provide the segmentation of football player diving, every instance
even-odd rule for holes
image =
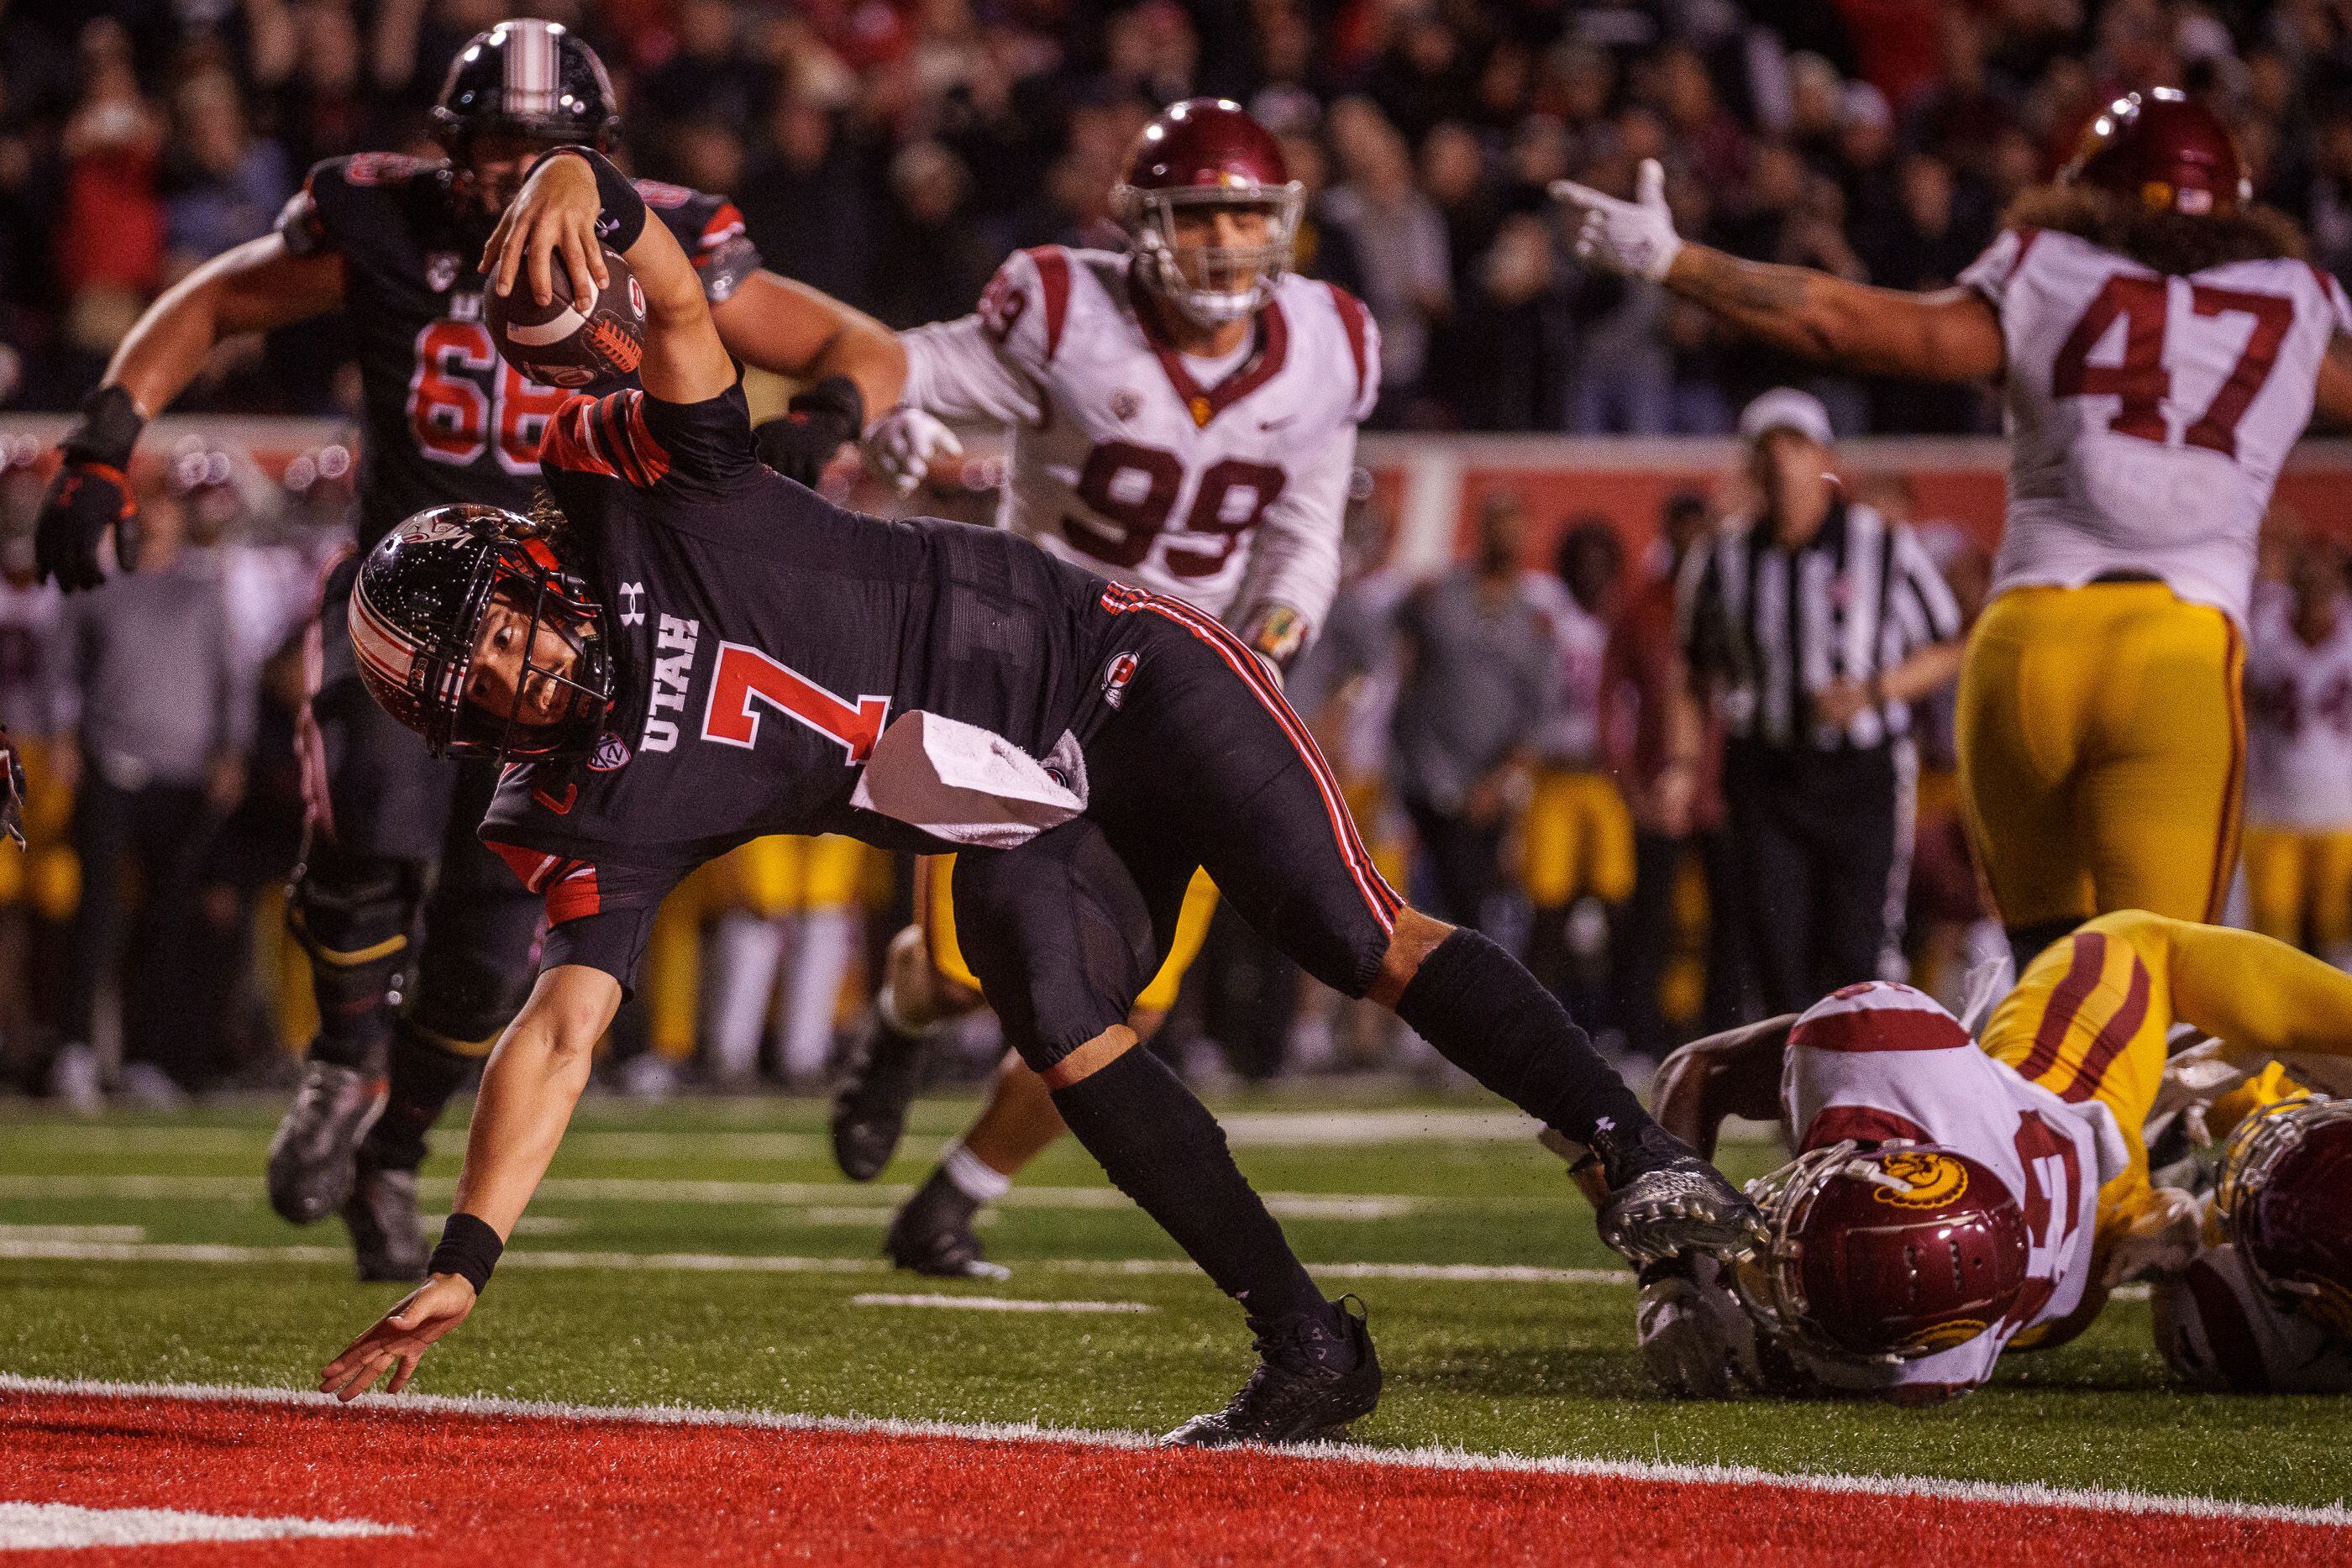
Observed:
[[[2090,127],[2079,155],[2053,183],[2026,191],[2003,216],[2004,230],[1951,288],[1924,295],[1872,287],[1801,267],[1748,262],[1676,236],[1658,163],[1644,162],[1630,203],[1564,181],[1553,189],[1579,224],[1578,253],[1612,270],[1654,278],[1728,328],[1789,352],[1868,375],[2000,384],[2012,450],[2007,516],[1988,606],[1969,640],[1958,698],[1958,768],[1969,831],[2021,973],[2040,949],[2095,914],[2133,908],[2188,920],[2217,920],[2237,861],[2243,758],[2242,661],[2257,533],[2283,460],[2316,409],[2334,424],[2352,420],[2352,307],[2284,214],[2252,204],[2237,148],[2212,112],[2178,91],[2160,89],[2116,100]]]
[[[1660,1129],[1552,998],[1492,941],[1412,911],[1378,875],[1306,730],[1247,644],[1192,607],[1097,578],[1005,531],[926,520],[884,521],[846,513],[759,464],[735,368],[686,253],[604,158],[584,146],[542,159],[491,241],[485,263],[544,302],[555,251],[582,295],[604,266],[599,236],[625,257],[647,300],[641,389],[572,400],[551,420],[541,461],[553,505],[531,519],[489,507],[439,507],[407,519],[368,553],[350,603],[353,657],[377,700],[436,749],[508,762],[480,834],[545,901],[549,928],[536,985],[487,1061],[452,1215],[430,1261],[431,1278],[324,1368],[322,1386],[353,1397],[386,1372],[402,1387],[430,1344],[466,1318],[558,1145],[665,892],[695,866],[760,833],[840,831],[893,850],[961,850],[953,877],[968,961],[1007,1033],[1085,1148],[1247,1314],[1260,1362],[1232,1402],[1171,1434],[1183,1444],[1292,1440],[1336,1430],[1374,1408],[1381,1375],[1363,1317],[1325,1299],[1233,1160],[1216,1123],[1125,1021],[1170,942],[1186,886],[1202,865],[1253,925],[1328,985],[1382,1001],[1472,1075],[1592,1154],[1607,1242],[1643,1261],[1697,1247],[1734,1254],[1755,1240],[1755,1208],[1689,1148]]]
[[[1302,187],[1290,180],[1277,141],[1237,105],[1197,99],[1174,105],[1139,132],[1112,200],[1133,245],[1128,253],[1047,246],[1012,255],[991,283],[975,315],[901,332],[908,372],[894,406],[867,434],[864,450],[907,491],[959,443],[941,419],[1002,423],[1011,434],[1000,523],[1063,559],[1184,602],[1223,622],[1278,672],[1304,652],[1328,614],[1339,580],[1340,540],[1358,426],[1379,394],[1379,337],[1367,309],[1346,291],[1290,271]],[[898,935],[832,1118],[835,1159],[854,1180],[877,1176],[895,1152],[919,1076],[923,1040],[983,1004],[958,934],[950,857],[921,862],[916,923]],[[1043,1082],[1008,1051],[985,1108],[895,1216],[884,1249],[899,1266],[938,1276],[1003,1274],[983,1258],[973,1220],[1064,1128]],[[1189,888],[1166,960],[1139,997],[1129,1025],[1147,1039],[1163,1020],[1206,934],[1217,894],[1204,873]]]
[[[1885,982],[1847,987],[1805,1012],[1694,1042],[1667,1060],[1655,1095],[1661,1124],[1708,1153],[1727,1114],[1779,1121],[1798,1157],[1751,1186],[1771,1232],[1759,1255],[1728,1266],[1700,1256],[1643,1265],[1636,1328],[1648,1370],[1675,1393],[1845,1391],[1922,1405],[1964,1394],[1987,1380],[2002,1351],[2058,1345],[2089,1325],[2119,1283],[2155,1280],[2158,1334],[2168,1359],[2201,1385],[2311,1392],[2352,1389],[2352,1225],[2341,1194],[2352,1162],[2352,1103],[2309,1094],[2304,1083],[2352,1086],[2352,977],[2271,937],[2132,911],[2101,915],[2044,951],[1988,1019],[1980,1043],[1930,997]],[[2150,1180],[2147,1135],[2152,1118],[2183,1115],[2230,1143],[2214,1203]],[[2168,1039],[2178,1023],[2214,1037],[2168,1071]]]
[[[215,256],[161,297],[128,334],[73,431],[38,523],[39,569],[71,591],[100,581],[105,540],[126,568],[137,558],[137,518],[124,471],[143,424],[182,393],[220,340],[341,310],[357,346],[366,426],[358,540],[362,553],[420,507],[456,501],[522,508],[537,486],[542,434],[570,392],[534,382],[496,356],[483,315],[482,244],[535,160],[559,142],[609,143],[616,126],[615,98],[598,57],[561,25],[519,19],[474,37],[453,61],[433,112],[446,162],[365,152],[313,167],[272,234]],[[298,1224],[341,1212],[362,1279],[422,1279],[427,1249],[416,1212],[416,1176],[429,1128],[514,1014],[540,912],[473,834],[496,780],[488,762],[438,759],[367,699],[342,627],[359,559],[352,558],[329,575],[320,612],[322,663],[302,731],[310,821],[289,917],[310,958],[321,1022],[268,1160],[271,1207]],[[689,256],[724,344],[747,362],[810,381],[788,416],[762,428],[762,457],[789,475],[812,483],[837,446],[860,430],[865,396],[895,397],[902,356],[887,329],[820,294],[762,269],[735,207],[724,199],[644,181],[638,193]]]

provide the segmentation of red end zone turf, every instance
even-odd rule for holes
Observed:
[[[2352,1530],[2275,1517],[2101,1510],[1738,1483],[1246,1454],[1172,1453],[1060,1441],[423,1410],[23,1391],[0,1391],[0,1502],[373,1521],[404,1529],[399,1537],[85,1549],[62,1562],[190,1564],[484,1563],[512,1568],[767,1562],[1020,1563],[1202,1561],[1283,1563],[1613,1563],[1877,1565],[1893,1555],[1937,1563],[2352,1562]]]

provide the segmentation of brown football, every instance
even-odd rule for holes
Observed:
[[[485,315],[499,352],[530,379],[551,387],[582,388],[635,374],[642,359],[645,316],[644,294],[625,259],[608,246],[602,252],[610,283],[583,303],[573,298],[568,270],[559,260],[551,269],[552,299],[542,307],[532,298],[526,277],[519,274],[511,293],[501,298],[493,288],[485,295]]]

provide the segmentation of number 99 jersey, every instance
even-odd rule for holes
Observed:
[[[1960,277],[1999,312],[2006,347],[2005,420],[2012,443],[2008,517],[1991,591],[2039,584],[2077,586],[2108,572],[2156,574],[2183,600],[2218,607],[2245,625],[2260,524],[2284,459],[2309,421],[2319,369],[2334,333],[2352,328],[2352,307],[2332,277],[2302,261],[2284,257],[2226,262],[2187,276],[2165,276],[2133,259],[2059,230],[2009,230]]]
[[[369,152],[316,164],[278,220],[278,231],[294,255],[336,254],[343,261],[345,308],[358,354],[364,409],[360,545],[363,551],[409,515],[436,505],[467,501],[526,511],[540,482],[540,445],[551,418],[579,389],[551,388],[528,379],[496,354],[482,312],[483,277],[476,267],[495,220],[461,206],[450,164]],[[677,187],[641,181],[636,183],[652,214],[669,227],[696,266],[712,301],[724,300],[761,262],[731,203]]]
[[[990,282],[976,315],[900,333],[909,359],[903,402],[945,419],[1001,422],[1013,428],[1001,523],[1065,559],[1129,584],[1185,600],[1239,627],[1279,603],[1318,629],[1338,588],[1340,531],[1358,425],[1378,396],[1378,332],[1363,305],[1333,285],[1282,275],[1231,364],[1205,363],[1177,352],[1156,325],[1162,304],[1132,280],[1127,255],[1050,246],[1013,254]]]

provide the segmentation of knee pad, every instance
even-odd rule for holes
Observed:
[[[414,987],[415,999],[403,1022],[403,1030],[453,1055],[477,1058],[487,1055],[522,1003],[532,976],[525,972],[503,970],[489,955],[472,947],[442,941],[429,942]]]
[[[332,852],[310,860],[298,871],[286,915],[290,933],[309,957],[320,1021],[320,1041],[329,1058],[362,1070],[373,1069],[375,1056],[389,1039],[392,1011],[400,1005],[411,957],[408,930],[415,915],[421,879],[409,862]]]

